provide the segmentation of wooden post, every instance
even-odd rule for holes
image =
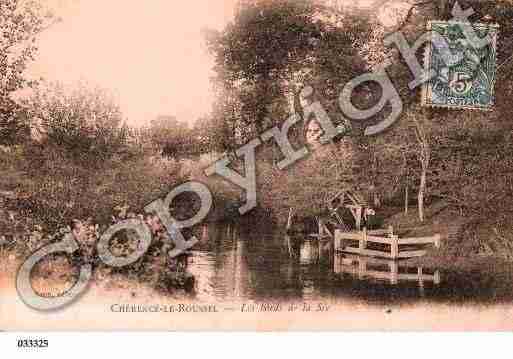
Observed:
[[[436,270],[434,276],[434,282],[437,286],[438,285],[441,283],[440,271],[438,270]]]
[[[367,268],[367,264],[366,259],[362,258],[359,258],[359,266],[358,273],[359,279],[363,279],[365,277]]]
[[[206,225],[205,224],[202,228],[202,235],[201,240],[205,242],[206,241],[207,241],[209,237],[208,234],[208,226]]]
[[[397,259],[399,254],[398,236],[396,235],[392,235],[391,240],[391,258],[393,259]]]
[[[359,231],[361,230],[362,211],[362,207],[360,206],[359,205],[356,209],[356,230]]]
[[[363,253],[366,248],[367,236],[367,230],[365,227],[362,232],[362,236],[360,240],[359,241],[359,250],[360,254],[364,254]]]
[[[399,266],[397,262],[396,261],[392,261],[389,265],[391,273],[390,280],[391,284],[395,285],[398,284],[398,276]]]
[[[393,227],[394,226],[390,225],[388,227],[388,236],[391,237],[392,237],[394,232],[393,231]]]
[[[436,236],[435,234],[435,241],[434,243],[436,248],[439,249],[440,249],[441,245],[441,237],[438,233]]]
[[[318,239],[320,239],[324,236],[324,232],[323,221],[320,217],[316,217],[318,224]]]
[[[425,291],[423,273],[423,269],[422,267],[418,267],[418,274],[419,292],[421,297],[424,297],[425,295]]]
[[[339,254],[338,256],[335,252],[335,254],[333,257],[333,270],[335,274],[343,273],[342,270],[341,266],[342,258]]]

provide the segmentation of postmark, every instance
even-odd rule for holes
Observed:
[[[433,40],[426,49],[425,60],[425,71],[432,74],[431,79],[422,86],[422,105],[426,106],[459,109],[490,110],[494,107],[494,90],[496,74],[497,43],[499,26],[494,24],[474,23],[474,24],[451,21],[433,21],[428,24],[428,30],[432,31]],[[471,27],[477,36],[474,40],[465,35],[465,27]],[[446,42],[437,46],[436,42],[442,39]],[[482,43],[485,38],[489,39],[483,47]]]

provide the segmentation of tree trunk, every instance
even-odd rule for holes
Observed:
[[[423,223],[425,219],[424,210],[424,199],[426,186],[427,176],[427,170],[428,169],[423,166],[421,177],[420,185],[418,195],[418,202],[419,220]]]
[[[424,205],[425,196],[427,184],[427,172],[429,167],[430,161],[431,152],[429,142],[424,129],[421,123],[416,119],[414,119],[415,127],[415,132],[420,149],[419,152],[419,159],[421,163],[421,175],[420,184],[418,192],[418,205],[419,219],[422,223],[425,220]]]
[[[299,116],[301,119],[300,125],[296,128],[298,128],[296,135],[298,139],[299,145],[306,145],[306,139],[308,128],[308,119],[304,119],[304,112],[303,108],[301,104],[301,89],[298,90],[294,92],[294,101],[293,99],[294,106],[294,110],[295,114]]]
[[[294,211],[292,207],[291,209],[290,207],[287,221],[286,230],[288,233],[292,228],[292,220],[294,215]]]
[[[407,214],[408,214],[409,198],[409,188],[408,184],[406,184],[405,191],[405,200],[404,213]]]
[[[376,153],[374,151],[373,155],[372,174],[372,184],[373,194],[372,192],[373,198],[372,197],[374,208],[379,208],[381,205],[379,194],[377,190],[378,186],[377,181],[379,177],[379,159]]]

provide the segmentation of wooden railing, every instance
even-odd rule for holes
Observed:
[[[412,249],[412,247],[419,245],[433,244],[435,248],[440,248],[441,242],[441,238],[439,234],[430,237],[408,238],[400,238],[394,234],[392,229],[368,231],[364,227],[364,230],[359,232],[346,232],[338,230],[335,231],[335,250],[355,254],[392,259],[419,257],[426,255],[427,249]],[[381,249],[368,249],[368,243],[375,243],[383,245]],[[355,242],[358,242],[358,246],[351,245]],[[408,249],[401,248],[400,246],[408,246]]]

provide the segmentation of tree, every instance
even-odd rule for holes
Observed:
[[[83,83],[68,87],[58,83],[46,83],[37,87],[31,97],[23,102],[34,124],[43,134],[43,143],[55,147],[69,157],[75,160],[89,162],[101,162],[124,150],[128,137],[128,129],[123,123],[123,116],[120,108],[114,97],[107,91],[98,87],[93,87]]]
[[[271,2],[258,2],[242,8],[233,21],[223,32],[210,31],[206,33],[207,44],[215,59],[216,85],[224,90],[219,92],[232,104],[227,109],[226,118],[235,122],[233,126],[246,141],[270,125],[269,118],[274,117],[273,108],[287,117],[292,97],[296,113],[302,115],[299,94],[303,87],[307,85],[313,86],[321,96],[326,99],[327,105],[335,103],[342,86],[365,68],[357,50],[359,37],[363,37],[368,28],[364,19],[356,16],[337,14],[311,1],[280,0]],[[304,127],[299,133],[300,137],[304,137]],[[226,96],[227,91],[233,95]]]
[[[220,129],[209,117],[199,118],[194,127],[189,128],[187,124],[178,120],[173,116],[160,116],[152,121],[149,130],[149,137],[150,137],[155,149],[163,155],[168,157],[179,158],[184,158],[199,155],[216,149],[217,135]]]
[[[1,0],[0,5],[0,144],[7,145],[16,143],[29,133],[29,128],[23,108],[14,101],[12,96],[19,90],[34,85],[34,82],[28,80],[25,73],[28,64],[34,59],[37,52],[36,41],[36,36],[42,32],[54,19],[50,13],[45,13],[40,3],[32,0]]]
[[[487,113],[427,108],[418,107],[418,95],[407,87],[413,76],[397,51],[376,46],[370,47],[369,52],[380,61],[387,56],[392,64],[387,70],[400,92],[403,102],[403,115],[387,133],[368,139],[367,148],[370,153],[361,155],[367,157],[362,167],[362,174],[371,178],[380,178],[381,191],[388,194],[389,204],[396,204],[399,185],[416,191],[420,220],[425,219],[424,206],[435,200],[443,200],[467,214],[477,214],[479,205],[488,207],[488,213],[496,212],[488,198],[477,189],[478,183],[487,183],[488,196],[492,198],[503,185],[496,182],[504,175],[477,180],[476,168],[487,168],[491,159],[490,148],[494,148],[493,155],[502,157],[510,148],[506,134],[510,133],[513,125],[505,119],[511,118],[511,108],[509,99],[513,94],[510,76],[513,61],[508,61],[513,53],[513,11],[510,1],[458,0],[463,9],[472,7],[476,13],[469,20],[477,22],[499,23],[500,27],[498,58],[499,69],[496,84],[496,104],[493,111]],[[419,0],[410,2],[410,7],[396,25],[386,31],[376,26],[375,34],[382,36],[372,43],[381,44],[384,36],[400,29],[411,44],[426,31],[426,23],[431,20],[449,19],[456,0]],[[381,165],[373,172],[372,159],[377,156]],[[423,47],[417,53],[418,60],[422,63]],[[496,141],[492,146],[489,139]],[[481,218],[487,217],[483,211]]]
[[[151,121],[149,133],[151,140],[157,150],[166,155],[171,156],[175,155],[178,152],[180,152],[180,148],[184,142],[184,138],[187,127],[185,124],[178,121],[175,116],[162,115]]]
[[[227,149],[226,144],[229,137],[225,122],[212,116],[203,116],[196,121],[192,130],[193,137],[197,139],[197,150],[202,153],[206,153],[214,151],[223,152]]]
[[[427,184],[427,175],[430,163],[431,153],[429,142],[423,125],[418,119],[414,117],[413,121],[415,125],[415,135],[417,140],[418,146],[418,157],[421,164],[421,170],[420,183],[418,191],[418,206],[419,220],[424,223],[425,216],[424,205],[424,201]]]

